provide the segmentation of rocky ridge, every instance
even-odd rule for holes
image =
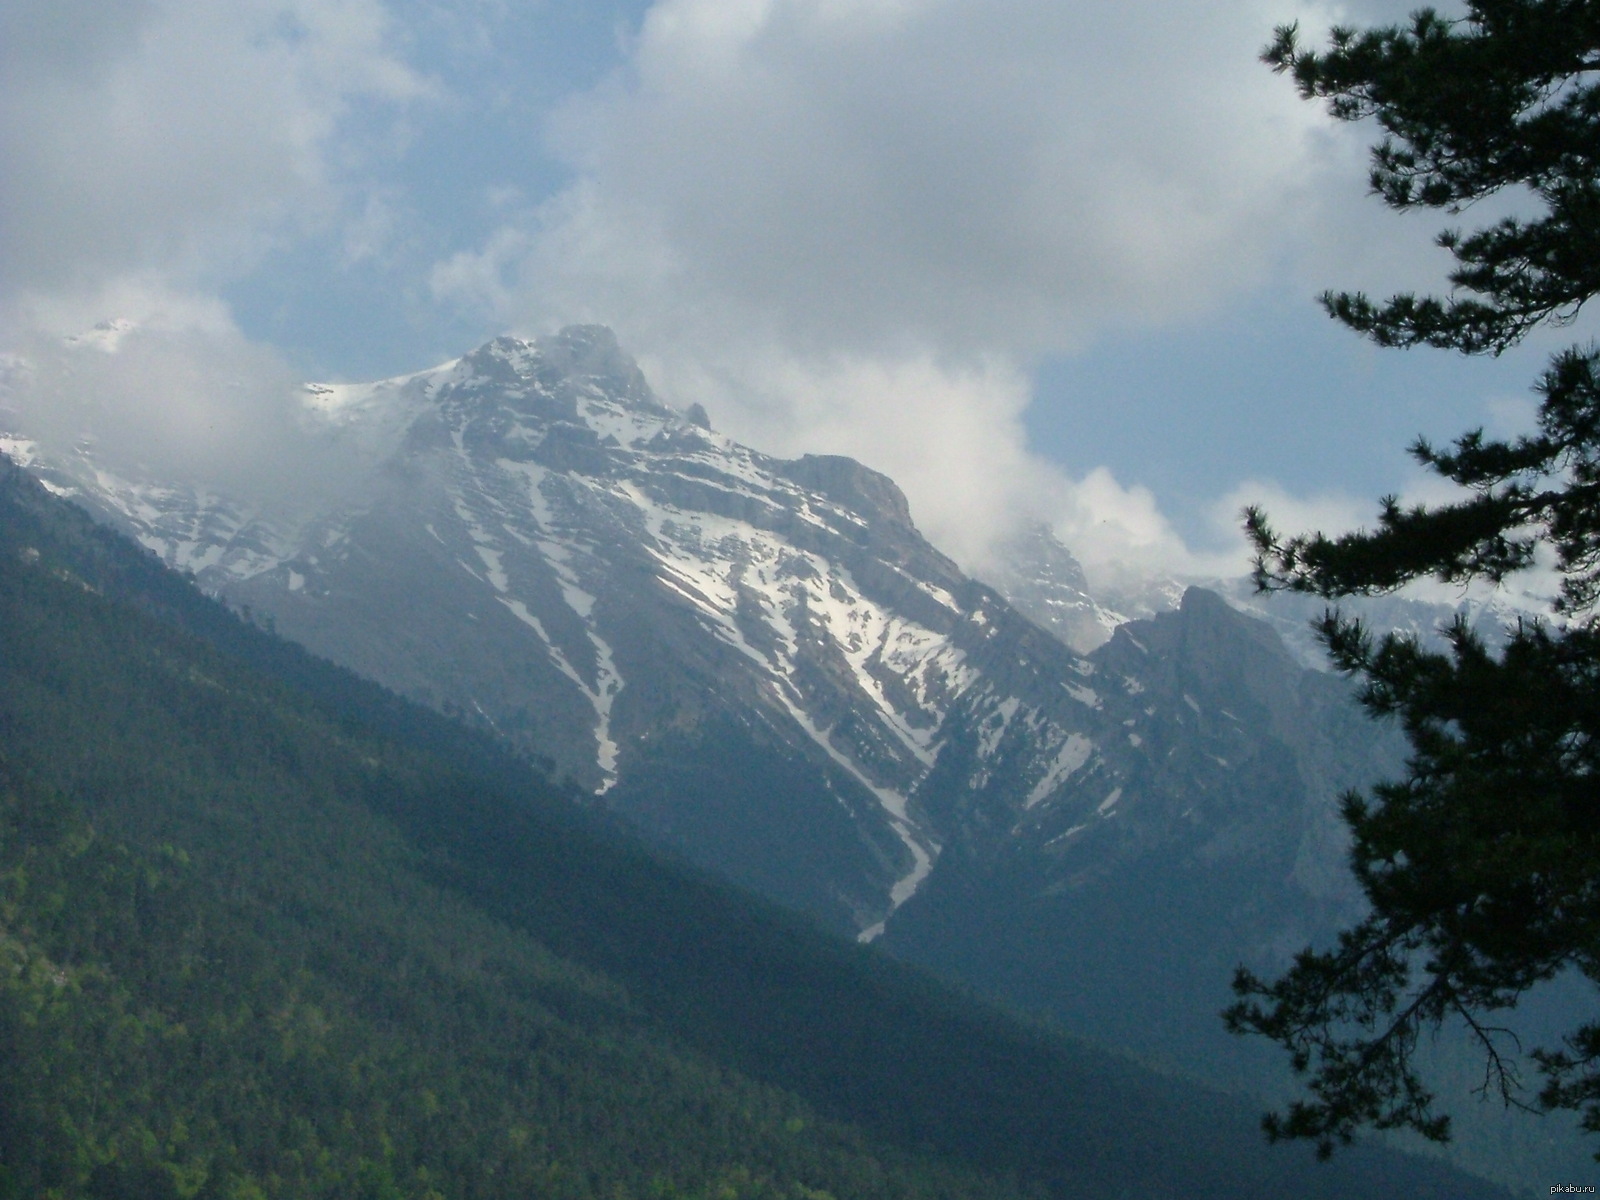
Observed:
[[[1293,803],[1274,797],[1271,819],[1207,806],[1195,778],[1173,775],[1152,722],[1228,725],[1236,743],[1206,768],[1220,798],[1288,731],[1248,715],[1223,716],[1144,663],[1141,636],[1093,598],[1066,548],[1042,539],[1010,587],[1015,603],[962,572],[916,531],[902,493],[887,477],[839,457],[769,458],[712,430],[703,410],[682,414],[659,401],[607,329],[579,326],[533,342],[503,338],[431,371],[370,385],[311,385],[304,415],[322,436],[351,446],[372,480],[358,501],[293,519],[176,481],[116,476],[86,454],[52,456],[10,440],[43,479],[126,528],[157,554],[297,640],[402,692],[492,726],[688,856],[870,940],[929,880],[1002,851],[1054,865],[1042,888],[1072,888],[1154,840],[1267,837],[1292,857],[1324,840],[1333,794],[1352,780],[1310,752],[1292,758]],[[1189,626],[1220,625],[1239,618],[1197,593],[1183,605]],[[1087,657],[1066,643],[1100,646]]]

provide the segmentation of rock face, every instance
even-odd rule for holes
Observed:
[[[371,480],[356,501],[290,521],[172,481],[117,478],[86,457],[40,455],[34,469],[285,634],[402,692],[492,726],[568,775],[657,840],[840,928],[930,957],[936,929],[975,934],[998,956],[1008,911],[1025,924],[1155,865],[1239,881],[1262,872],[1315,905],[1339,902],[1327,871],[1332,795],[1359,774],[1363,753],[1331,732],[1337,684],[1307,681],[1266,632],[1204,593],[1190,593],[1178,614],[1108,632],[1113,615],[1095,605],[1065,548],[1042,541],[1018,571],[1028,611],[1100,647],[1086,658],[959,569],[916,532],[903,494],[888,478],[844,457],[767,458],[711,430],[703,409],[681,414],[661,403],[606,329],[579,326],[535,343],[502,338],[435,370],[374,385],[308,388],[307,417],[327,440],[351,447]],[[1256,940],[1298,945],[1300,919],[1264,912]]]
[[[1098,711],[1117,732],[1086,749],[1083,763],[1044,801],[1017,814],[1003,809],[985,823],[990,835],[968,837],[888,929],[889,949],[1004,994],[1087,1035],[1226,1082],[1259,1084],[1256,1049],[1225,1037],[1215,1014],[1227,1003],[1232,969],[1241,961],[1263,970],[1279,968],[1307,942],[1326,937],[1359,910],[1360,897],[1344,865],[1345,834],[1335,808],[1338,794],[1400,764],[1403,745],[1395,735],[1375,728],[1355,709],[1341,680],[1297,666],[1270,628],[1233,610],[1212,592],[1190,589],[1177,611],[1124,625],[1088,658]]]

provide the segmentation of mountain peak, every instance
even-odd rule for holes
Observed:
[[[507,336],[496,337],[462,359],[467,379],[515,389],[529,386],[566,400],[580,393],[599,394],[612,401],[664,412],[666,407],[657,399],[634,359],[621,349],[612,330],[601,325],[575,325],[530,340]]]

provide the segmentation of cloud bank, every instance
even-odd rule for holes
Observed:
[[[399,115],[435,88],[399,58],[394,22],[380,0],[228,0],[219,3],[137,2],[109,5],[79,0],[16,0],[0,12],[0,304],[0,348],[10,351],[1,399],[14,420],[42,440],[68,446],[92,430],[103,460],[253,494],[305,487],[316,471],[293,427],[295,383],[279,352],[244,338],[217,292],[220,284],[251,269],[268,247],[331,221],[353,188],[353,167],[369,149],[351,119],[362,107]],[[108,317],[133,324],[133,332],[83,334]]]
[[[48,427],[65,435],[95,415],[156,467],[247,461],[284,418],[285,355],[245,338],[220,294],[284,246],[330,245],[328,271],[383,258],[403,225],[414,242],[440,245],[428,284],[441,329],[538,332],[572,320],[611,324],[670,400],[704,402],[720,428],[771,453],[847,452],[900,479],[926,532],[972,566],[1022,521],[1046,520],[1093,565],[1201,569],[1151,497],[1102,468],[1076,479],[1029,450],[1023,419],[1039,359],[1078,352],[1106,332],[1194,322],[1305,262],[1356,261],[1373,240],[1337,216],[1359,187],[1360,138],[1343,136],[1254,60],[1276,22],[1328,23],[1334,0],[1132,0],[1120,6],[1017,0],[654,0],[623,39],[615,71],[547,116],[546,141],[566,166],[564,185],[524,190],[515,170],[488,177],[493,147],[475,146],[432,174],[420,150],[404,175],[378,169],[404,159],[431,116],[455,136],[465,115],[532,107],[536,89],[505,61],[479,78],[459,67],[509,29],[514,7],[487,0],[447,8],[389,0],[137,0],[108,9],[79,0],[16,0],[0,19],[0,350],[25,351],[35,373],[12,388],[12,406],[50,407]],[[45,345],[110,317],[134,318],[142,330],[111,379],[100,362]],[[410,228],[444,196],[501,224],[490,233]],[[454,63],[450,79],[431,76],[419,61]],[[356,338],[362,317],[337,313]]]
[[[230,331],[210,329],[153,329],[127,324],[104,326],[68,339],[36,333],[0,365],[0,429],[19,428],[54,454],[69,454],[76,448],[92,449],[96,464],[129,478],[190,483],[255,505],[292,510],[334,497],[351,482],[352,454],[314,434],[301,419],[298,384],[277,354]]]
[[[510,325],[536,330],[573,319],[608,322],[647,361],[664,392],[681,400],[702,399],[726,430],[779,454],[821,449],[853,454],[901,479],[924,528],[971,564],[1021,519],[1048,519],[1086,555],[1185,555],[1145,494],[1119,487],[1106,471],[1074,481],[1027,451],[1021,420],[1033,361],[1086,346],[1103,330],[1190,319],[1263,282],[1306,236],[1331,135],[1321,117],[1254,61],[1275,20],[1326,15],[1309,6],[1142,0],[1115,6],[1015,0],[660,0],[647,14],[623,71],[557,113],[550,134],[576,173],[571,187],[434,270],[436,294]]]
[[[379,0],[231,0],[213,5],[151,1],[107,6],[80,0],[17,0],[0,14],[0,156],[8,166],[0,178],[0,300],[12,321],[30,316],[47,322],[78,302],[75,326],[110,315],[94,308],[108,290],[127,303],[136,287],[201,288],[248,264],[266,238],[323,217],[336,202],[338,161],[359,149],[343,140],[345,118],[356,104],[401,104],[424,95],[430,87],[394,53],[392,23]]]

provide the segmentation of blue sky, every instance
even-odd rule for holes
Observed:
[[[1244,499],[1267,499],[1286,525],[1358,521],[1380,493],[1420,486],[1402,448],[1417,432],[1444,439],[1476,423],[1505,431],[1527,420],[1529,385],[1555,337],[1493,361],[1375,350],[1326,320],[1311,299],[1321,287],[1430,288],[1442,277],[1430,217],[1397,218],[1363,195],[1366,130],[1335,127],[1253,59],[1277,22],[1396,19],[1407,5],[1296,0],[1131,0],[1115,5],[1036,0],[456,0],[16,1],[0,22],[0,337],[11,422],[67,432],[121,406],[119,429],[148,425],[144,460],[182,462],[262,454],[260,409],[293,404],[293,379],[369,379],[425,368],[501,332],[536,333],[576,319],[612,324],[669,401],[703,401],[718,426],[771,453],[848,452],[896,477],[933,538],[973,565],[1019,521],[1047,520],[1098,570],[1222,570],[1243,558],[1233,516]],[[139,324],[117,390],[48,346],[112,317]],[[213,430],[198,452],[185,430]]]

